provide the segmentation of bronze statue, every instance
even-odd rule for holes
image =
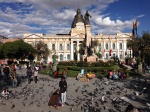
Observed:
[[[85,21],[85,25],[90,25],[89,16],[91,18],[92,17],[88,12],[87,10],[84,16]]]

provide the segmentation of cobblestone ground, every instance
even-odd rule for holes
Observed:
[[[54,79],[50,77],[42,75],[41,76],[40,74],[38,83],[36,85],[33,81],[29,85],[25,79],[19,87],[15,88],[10,87],[9,89],[12,90],[13,95],[11,99],[6,100],[3,98],[0,99],[0,112],[57,112],[72,112],[70,111],[77,112],[124,112],[125,109],[128,105],[130,103],[136,107],[140,110],[144,112],[150,112],[146,103],[150,103],[148,92],[149,92],[149,80],[140,79],[142,80],[135,79],[116,81],[105,79],[101,80],[97,79],[96,78],[88,82],[81,82],[74,79],[76,78],[68,78],[66,79],[68,84],[67,97],[67,104],[63,104],[65,105],[59,109],[51,108],[50,109],[48,105],[49,97],[57,88],[58,90],[58,83],[61,79]],[[25,74],[25,70],[17,70],[17,74]],[[147,92],[140,95],[139,94],[143,89],[145,86],[147,90]],[[103,103],[102,99],[102,95],[105,100]]]

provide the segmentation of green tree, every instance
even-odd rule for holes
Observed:
[[[45,59],[45,61],[51,52],[48,48],[47,44],[43,43],[45,42],[40,41],[35,47],[35,52],[37,56],[37,60],[40,61],[41,59]]]
[[[90,46],[88,46],[90,47],[86,46],[86,41],[85,40],[81,42],[83,43],[81,44],[80,45],[79,53],[82,55],[84,55],[86,50],[87,50],[87,55],[90,56],[94,53],[95,54],[97,55],[99,53],[96,52],[96,48],[98,45],[98,40],[96,40],[92,41]]]
[[[128,40],[127,43],[127,47],[133,50],[134,55],[137,60],[142,60],[142,62],[146,62],[146,63],[150,64],[149,58],[150,56],[150,33],[148,32],[143,32],[142,37],[133,38],[132,40]]]
[[[99,43],[98,40],[93,40],[92,43],[92,48],[94,48],[94,51],[92,52],[97,53],[96,49]]]
[[[23,59],[27,58],[27,57],[29,53],[29,52],[33,52],[34,50],[34,49],[30,44],[26,43],[22,40],[18,40],[20,41],[10,42],[9,42],[2,44],[1,43],[0,49],[2,57],[3,58],[7,58],[11,59],[9,58],[13,59],[14,58],[19,59]]]

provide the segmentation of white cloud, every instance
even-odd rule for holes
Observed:
[[[92,17],[90,19],[92,26],[92,32],[97,33],[101,33],[99,32],[106,33],[115,33],[121,31],[122,31],[127,28],[130,29],[132,26],[133,20],[129,20],[123,21],[118,19],[116,20],[112,20],[109,16],[109,14],[102,14],[103,11],[106,10],[109,5],[110,4],[119,0],[0,0],[0,3],[6,2],[9,3],[14,3],[14,4],[16,8],[13,8],[9,6],[5,6],[5,10],[0,9],[0,35],[3,35],[9,37],[22,37],[22,34],[28,32],[35,32],[39,33],[39,32],[43,33],[39,30],[46,30],[43,32],[50,33],[54,34],[57,33],[69,33],[71,26],[73,20],[76,13],[76,10],[79,6],[83,15],[86,11],[90,8],[89,12]],[[144,15],[139,15],[140,18]]]

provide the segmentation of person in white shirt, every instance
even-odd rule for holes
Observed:
[[[40,68],[36,67],[34,69],[34,80],[36,84],[37,82],[38,78],[37,80],[38,75],[38,71],[39,69]]]

